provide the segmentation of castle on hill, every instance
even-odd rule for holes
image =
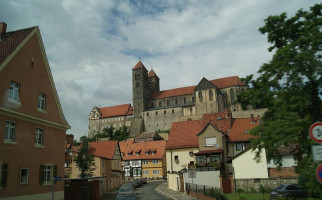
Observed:
[[[241,111],[241,105],[236,102],[236,95],[240,92],[248,88],[246,84],[242,82],[238,76],[234,76],[211,80],[204,78],[196,85],[160,91],[160,79],[152,69],[148,71],[140,60],[132,69],[132,87],[133,107],[130,103],[126,104],[100,108],[95,106],[91,111],[89,115],[89,131],[88,135],[90,139],[107,127],[113,127],[117,129],[125,125],[129,128],[130,134],[133,138],[143,132],[152,132],[169,130],[173,122],[185,121],[189,119],[198,120],[202,118],[203,114],[221,112],[225,111],[232,112],[236,112]]]

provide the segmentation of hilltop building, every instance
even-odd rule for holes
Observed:
[[[0,22],[0,122],[1,126],[0,143],[0,198],[9,199],[50,199],[52,195],[52,185],[55,177],[64,177],[64,168],[65,156],[64,158],[66,130],[70,127],[64,116],[46,55],[38,26],[9,32],[6,31],[7,24]],[[64,181],[57,181],[55,185],[55,199],[60,200],[64,200]]]
[[[239,77],[235,76],[211,80],[203,78],[197,85],[160,91],[160,79],[152,69],[149,73],[141,61],[140,61],[132,68],[132,88],[133,106],[127,104],[101,108],[94,107],[89,115],[89,137],[92,137],[106,127],[112,126],[118,128],[124,125],[129,128],[132,138],[143,132],[151,132],[156,131],[169,130],[173,122],[185,121],[188,119],[200,120],[205,113],[213,113],[226,111],[231,112],[242,110],[240,104],[236,103],[236,96],[239,92],[249,87],[241,81]]]

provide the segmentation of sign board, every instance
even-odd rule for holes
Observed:
[[[322,161],[322,145],[313,145],[312,148],[312,152],[314,161]]]
[[[322,164],[321,164],[317,167],[316,172],[316,177],[320,184],[322,184]]]
[[[54,181],[56,182],[57,181],[61,181],[62,179],[62,177],[58,176],[59,177],[54,177]]]
[[[196,178],[196,171],[194,170],[189,170],[188,173],[188,178]]]
[[[309,130],[309,134],[312,140],[313,140],[319,143],[322,143],[322,124],[321,122],[317,122],[313,124],[312,124]]]

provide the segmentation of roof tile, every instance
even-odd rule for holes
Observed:
[[[112,117],[119,116],[132,115],[133,113],[133,106],[132,108],[131,104],[122,104],[124,105],[109,106],[111,107],[98,108],[101,114],[101,118]]]
[[[98,157],[109,159],[113,159],[113,158],[116,148],[118,141],[116,140],[113,140],[109,141],[103,141],[89,142],[89,152],[95,156]]]

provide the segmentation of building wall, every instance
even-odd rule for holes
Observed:
[[[179,175],[176,173],[169,173],[167,174],[168,188],[175,191],[180,191]]]
[[[242,142],[231,142],[227,143],[228,151],[228,155],[226,155],[230,158],[231,158],[244,150],[250,145],[250,142],[249,141],[245,142],[241,141]],[[242,150],[237,150],[237,143],[242,143],[242,148],[243,146]]]
[[[292,155],[284,155],[286,156],[282,156],[282,167],[290,167],[297,166],[297,164]],[[270,159],[272,160],[267,161],[267,167],[272,168],[277,168],[277,165],[274,164],[274,159]]]
[[[200,151],[199,150],[198,148],[188,148],[184,149],[178,149],[166,150],[167,169],[168,172],[177,172],[184,168],[188,168],[188,164],[192,161],[194,162],[194,156],[189,153],[190,152],[196,153]],[[179,162],[175,162],[175,156],[178,156],[179,160]]]
[[[225,145],[225,143],[222,143],[226,140],[223,141],[224,135],[213,127],[214,126],[208,125],[206,129],[198,136],[199,142],[199,147],[200,151],[210,150],[223,149]],[[217,142],[218,146],[206,146],[206,138],[213,138],[211,137],[215,137]]]
[[[232,160],[232,164],[234,168],[235,175],[235,179],[242,179],[263,178],[268,178],[268,174],[266,157],[266,153],[264,149],[263,148],[261,155],[261,161],[258,163],[254,160],[255,156],[255,151],[249,150],[248,150],[241,155],[237,157]]]
[[[191,183],[201,185],[205,185],[210,187],[219,188],[220,188],[220,171],[196,171],[196,177],[192,179],[192,178],[189,177],[189,172],[184,172],[183,175],[184,179],[184,183]]]
[[[7,120],[12,121],[16,123],[15,136],[15,143],[8,143],[4,142],[4,131],[0,133],[0,162],[8,163],[8,174],[7,187],[0,188],[0,197],[10,197],[17,196],[11,199],[19,198],[32,199],[42,198],[51,192],[51,185],[39,185],[39,175],[40,165],[45,164],[57,165],[57,175],[64,178],[64,155],[66,126],[59,111],[60,107],[57,103],[56,97],[52,88],[53,84],[50,73],[47,68],[45,57],[42,53],[41,48],[42,48],[41,39],[35,33],[25,45],[14,57],[0,72],[0,130],[4,130]],[[19,96],[20,98],[20,103],[13,103],[8,101],[9,89],[10,80],[12,80],[20,84]],[[36,128],[43,128],[43,145],[39,147],[35,147],[35,134]],[[20,169],[23,167],[29,168],[28,184],[20,185]],[[37,109],[38,99],[39,92],[46,94],[46,107],[44,112]],[[58,181],[54,188],[57,193],[57,199],[63,199],[63,194],[64,186],[63,181]],[[31,64],[32,59],[34,59],[34,64],[32,68]],[[18,112],[18,114],[12,112]]]

